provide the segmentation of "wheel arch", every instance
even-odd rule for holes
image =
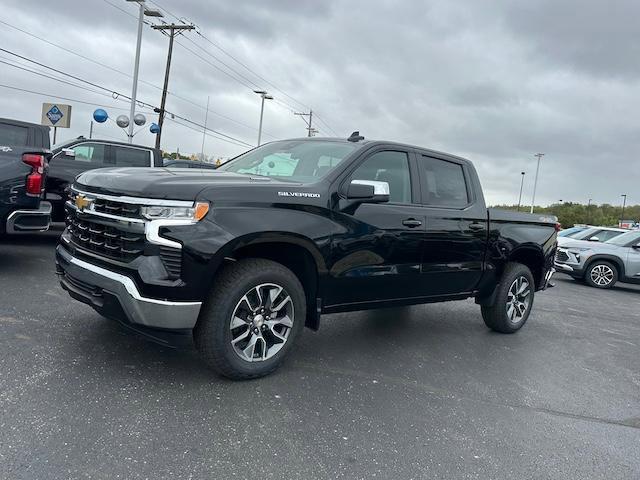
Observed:
[[[584,267],[584,277],[586,277],[587,272],[594,262],[601,261],[605,261],[613,264],[617,268],[618,272],[618,278],[621,279],[625,276],[625,272],[624,263],[622,259],[613,255],[605,254],[596,254],[588,259]]]
[[[224,263],[226,264],[247,258],[262,258],[274,261],[283,265],[294,273],[303,287],[307,304],[307,314],[304,325],[316,331],[319,327],[320,278],[326,271],[326,264],[324,258],[314,242],[307,238],[294,234],[275,232],[269,232],[268,234],[250,235],[238,238],[224,248],[225,252]]]
[[[541,248],[537,246],[530,245],[517,248],[510,252],[507,262],[513,262],[520,263],[528,267],[534,277],[535,287],[537,291],[541,287],[544,280],[544,274],[545,258]],[[504,270],[504,266],[500,274],[501,277]]]

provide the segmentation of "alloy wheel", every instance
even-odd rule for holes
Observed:
[[[278,353],[285,344],[292,330],[294,319],[294,307],[290,296],[282,286],[271,283],[255,286],[244,294],[236,306],[230,320],[231,344],[235,353],[244,360],[250,362],[256,362],[268,360]]]
[[[530,297],[531,289],[529,281],[525,276],[519,276],[514,280],[509,289],[506,304],[506,312],[510,322],[516,324],[520,322],[524,317],[528,310],[530,305]]]
[[[591,280],[597,285],[602,286],[607,286],[613,281],[614,277],[614,272],[610,266],[604,264],[600,264],[595,266],[591,269],[590,276]]]

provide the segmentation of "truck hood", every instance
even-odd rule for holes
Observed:
[[[188,168],[105,168],[85,172],[77,177],[74,186],[79,189],[87,192],[161,199],[188,200],[194,200],[200,191],[206,188],[216,186],[232,186],[243,187],[260,185],[264,186],[297,185],[293,183],[277,180],[272,178],[212,170],[203,170]]]

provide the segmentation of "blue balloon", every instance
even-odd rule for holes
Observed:
[[[151,133],[156,134],[160,132],[160,128],[156,123],[152,123],[149,129]]]
[[[93,113],[93,117],[95,121],[99,123],[103,123],[107,121],[108,117],[108,116],[107,112],[103,109],[96,109]]]

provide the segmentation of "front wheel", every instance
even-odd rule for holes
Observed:
[[[614,286],[618,279],[618,270],[614,265],[608,262],[596,260],[588,267],[585,273],[585,280],[588,285],[596,288],[607,289]]]
[[[244,259],[229,265],[215,279],[215,285],[205,304],[194,333],[195,344],[205,362],[222,375],[234,379],[245,379],[261,377],[272,372],[282,363],[303,327],[306,315],[305,295],[303,288],[295,274],[281,264],[266,259]]]
[[[535,286],[533,277],[528,267],[518,263],[509,263],[505,268],[497,291],[494,305],[481,307],[482,316],[487,327],[501,333],[513,333],[519,330],[526,322],[530,314],[533,305]]]

